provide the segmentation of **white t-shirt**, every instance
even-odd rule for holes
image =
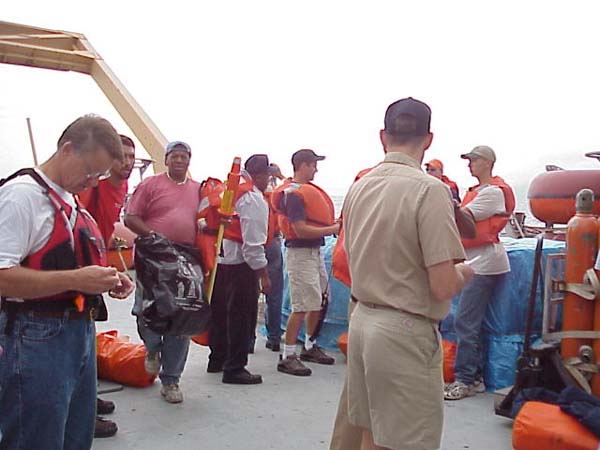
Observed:
[[[0,269],[18,266],[29,255],[41,249],[47,242],[52,232],[54,224],[55,211],[43,188],[30,176],[24,175],[10,181],[0,188]],[[72,226],[76,218],[76,205],[73,195],[68,192],[53,182],[38,169],[35,171],[43,178],[45,182],[57,192],[63,200],[73,208],[70,220]]]
[[[476,248],[466,249],[468,260],[480,256],[480,258],[472,264],[473,271],[479,275],[495,275],[510,272],[510,266],[507,253],[504,247],[501,243],[492,243]],[[504,196],[502,191],[498,186],[488,185],[484,185],[478,188],[478,194],[465,208],[471,211],[476,222],[484,220],[494,215],[506,213]]]

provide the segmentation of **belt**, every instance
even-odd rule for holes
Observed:
[[[94,320],[96,316],[97,311],[95,307],[87,307],[82,311],[78,311],[73,305],[72,299],[67,303],[62,300],[57,302],[49,301],[40,302],[28,301],[22,302],[2,301],[1,310],[9,315],[26,314],[36,317],[59,318],[66,317],[70,320]]]
[[[391,306],[380,304],[359,300],[353,295],[351,293],[351,300],[356,303],[359,303],[364,306],[368,308],[373,309],[390,310],[407,314],[413,316],[417,318],[424,319],[430,322],[434,323],[438,323],[438,321],[427,317],[422,315],[416,314],[399,308],[395,308]]]

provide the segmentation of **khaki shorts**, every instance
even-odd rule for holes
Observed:
[[[348,368],[348,414],[351,423],[371,431],[376,445],[396,450],[434,450],[440,447],[443,422],[443,398],[442,355],[437,323],[402,311],[383,308],[371,308],[360,303],[353,314],[350,322]]]
[[[289,282],[292,312],[303,312],[316,311],[320,310],[322,293],[327,288],[327,275],[321,253],[319,248],[288,248],[286,254],[286,264]]]

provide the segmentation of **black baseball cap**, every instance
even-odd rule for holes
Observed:
[[[313,150],[309,149],[302,149],[295,152],[292,156],[292,165],[295,167],[299,166],[302,163],[312,163],[317,161],[321,161],[325,159],[325,156],[317,155]]]
[[[397,101],[389,105],[386,111],[384,122],[385,131],[388,135],[405,137],[416,136],[424,136],[428,134],[430,130],[431,110],[428,105],[421,101],[409,97]],[[404,120],[399,120],[404,116],[409,116],[415,119],[414,123],[408,123]]]
[[[278,168],[270,164],[269,161],[268,155],[264,154],[254,154],[249,157],[245,162],[244,167],[246,171],[252,175],[262,174],[266,173],[270,175],[274,175],[278,172]]]

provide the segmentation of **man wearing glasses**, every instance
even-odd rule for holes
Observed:
[[[119,136],[109,122],[97,116],[82,116],[68,126],[59,139],[56,152],[38,168],[21,170],[0,182],[0,300],[0,424],[2,449],[38,449],[91,448],[96,410],[96,361],[94,320],[104,292],[109,291],[114,298],[126,298],[133,289],[131,281],[114,268],[106,267],[106,252],[98,227],[74,196],[87,188],[96,186],[100,177],[116,162],[123,159]]]

